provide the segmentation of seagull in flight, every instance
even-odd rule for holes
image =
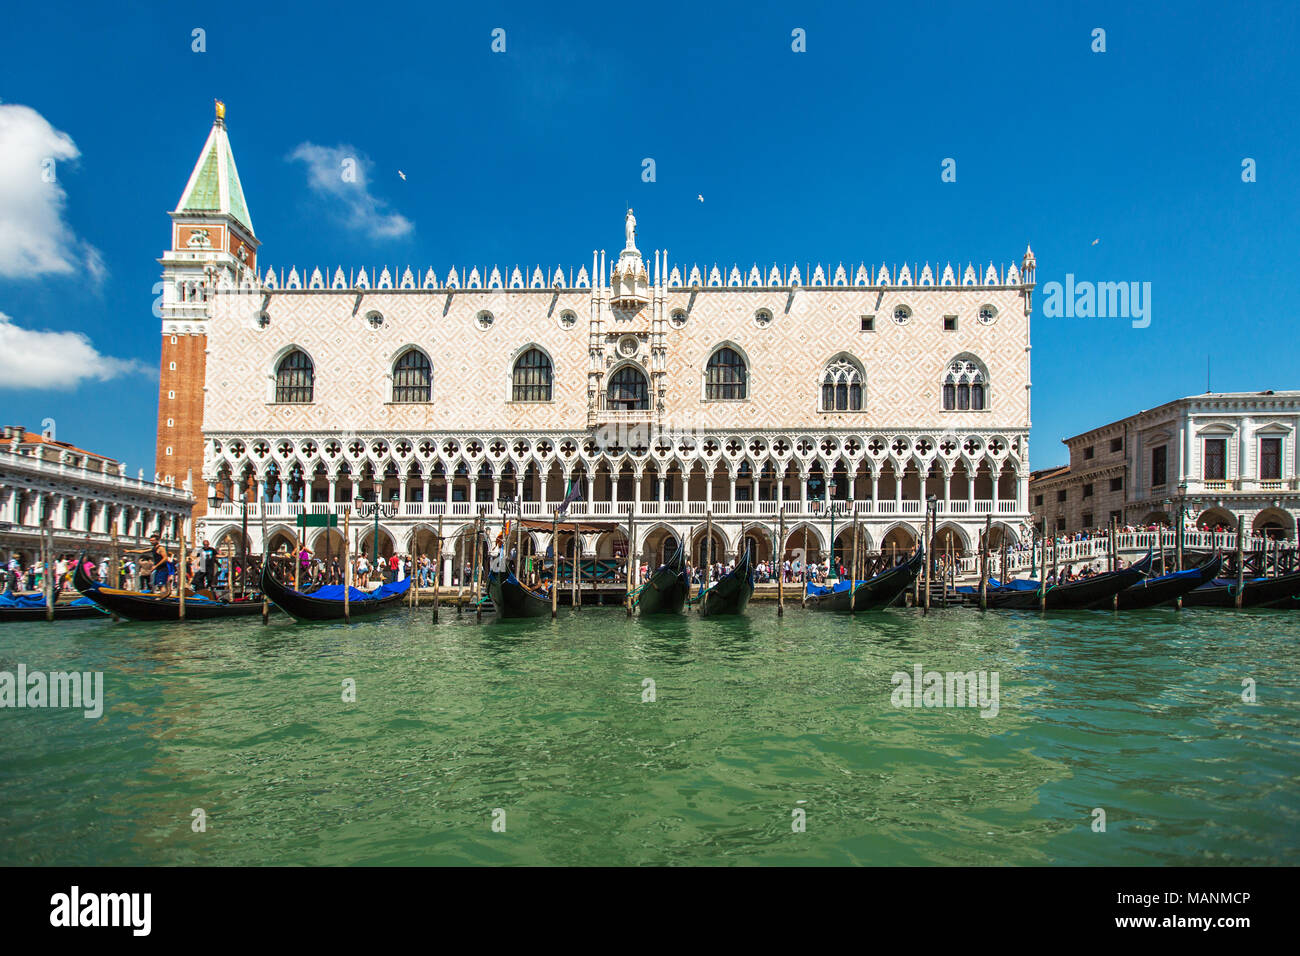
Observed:
[[[406,175],[403,171],[399,169],[398,172],[399,177],[404,181],[407,179]]]
[[[1096,246],[1100,242],[1099,238],[1093,240],[1091,244],[1092,246]]]
[[[697,194],[697,198],[699,202],[703,202],[704,200],[704,196],[703,198],[702,194]]]

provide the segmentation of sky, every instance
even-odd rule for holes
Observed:
[[[1032,328],[1032,467],[1066,461],[1061,439],[1189,393],[1218,391],[1300,388],[1292,307],[1300,218],[1296,4],[884,4],[837,3],[588,4],[260,3],[239,11],[192,2],[52,3],[11,6],[0,47],[0,420],[36,429],[53,418],[58,439],[125,460],[130,471],[153,468],[161,323],[152,313],[169,220],[212,123],[213,100],[220,97],[265,267],[390,269],[590,264],[592,248],[620,249],[625,206],[635,206],[642,249],[667,247],[676,264],[809,263],[1018,263],[1028,243],[1039,261]],[[1145,316],[1045,315],[1044,286],[1078,281],[1139,283]],[[342,196],[319,175],[340,154],[360,158],[363,189]],[[654,159],[654,182],[643,181],[644,159]],[[504,30],[504,52],[492,51],[495,30]]]

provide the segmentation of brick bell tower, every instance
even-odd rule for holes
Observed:
[[[258,246],[226,130],[224,103],[216,100],[214,123],[176,208],[171,212],[172,232],[170,249],[158,260],[163,267],[160,305],[162,332],[156,454],[157,481],[182,487],[189,480],[195,499],[194,517],[204,515],[207,505],[207,488],[202,478],[204,454],[203,413],[209,302],[218,283],[238,284],[246,278],[255,283]]]

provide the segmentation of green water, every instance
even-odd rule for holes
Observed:
[[[1148,864],[1300,864],[1300,615],[1286,612],[1162,611],[1055,615],[892,611],[847,618],[756,603],[747,618],[626,620],[619,609],[562,610],[559,621],[491,623],[404,609],[364,626],[227,623],[134,626],[99,620],[0,627],[0,669],[103,670],[107,708],[97,721],[68,710],[0,710],[0,864]],[[1001,709],[991,720],[973,709],[892,707],[892,673],[925,669],[998,672]],[[1256,681],[1258,703],[1241,702],[1243,677]],[[192,832],[193,809],[206,811],[207,832]],[[356,703],[342,701],[344,679],[356,681]],[[1106,811],[1106,832],[1093,832],[1093,811]],[[655,681],[655,701],[642,702],[646,678]],[[806,831],[794,832],[795,810],[805,811]],[[491,829],[497,808],[504,811],[505,832]]]

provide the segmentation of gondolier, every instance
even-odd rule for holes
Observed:
[[[166,547],[162,545],[158,534],[152,534],[150,538],[150,547],[142,549],[126,549],[125,554],[142,554],[151,562],[152,570],[150,576],[150,585],[152,590],[156,592],[161,591],[161,597],[168,597],[170,593],[170,577],[174,570],[171,564],[171,557]]]

